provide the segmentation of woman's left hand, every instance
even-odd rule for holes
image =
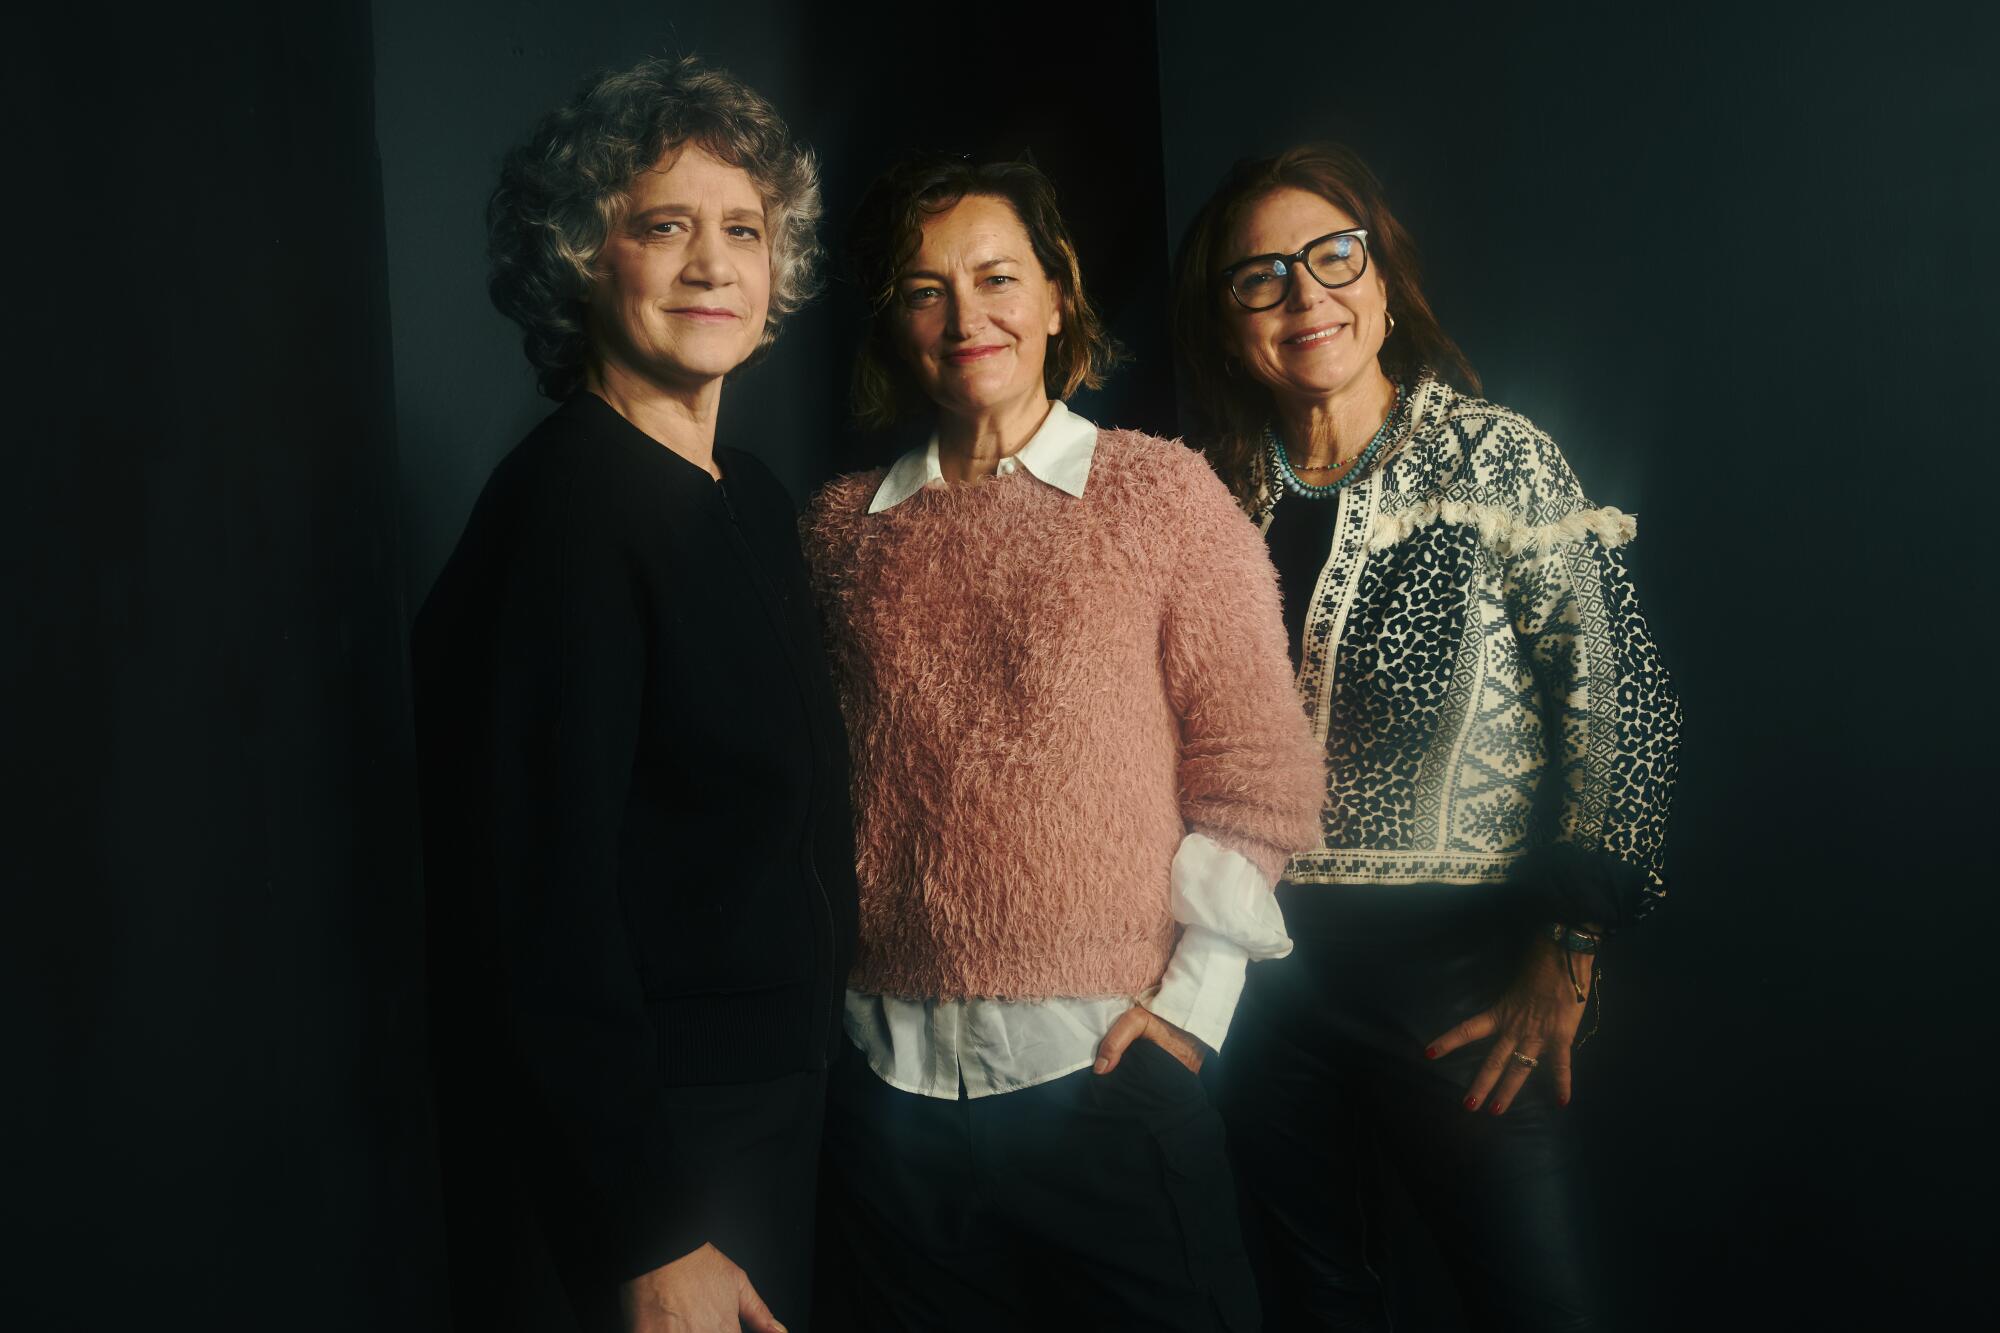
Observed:
[[[1116,1068],[1125,1051],[1136,1038],[1149,1040],[1171,1054],[1192,1072],[1199,1073],[1205,1055],[1204,1048],[1191,1034],[1139,1006],[1134,1006],[1117,1019],[1099,1043],[1094,1070],[1099,1075],[1107,1074]]]
[[[1463,1102],[1467,1111],[1485,1110],[1496,1116],[1506,1111],[1532,1073],[1552,1079],[1558,1105],[1567,1105],[1571,1096],[1571,1052],[1586,1005],[1578,1002],[1565,965],[1564,951],[1548,941],[1537,941],[1531,946],[1521,973],[1491,1008],[1453,1027],[1426,1047],[1426,1058],[1436,1059],[1469,1044],[1493,1037],[1493,1043]],[[1574,957],[1577,982],[1588,995],[1593,959],[1580,953]],[[1514,1057],[1518,1054],[1535,1065]]]

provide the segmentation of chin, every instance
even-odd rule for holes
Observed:
[[[1020,395],[1020,387],[1010,382],[982,376],[970,376],[947,373],[934,384],[932,396],[939,405],[963,413],[976,413],[1010,402]]]
[[[727,353],[704,348],[701,354],[659,358],[656,368],[667,377],[676,380],[709,380],[721,378],[736,370],[749,358],[753,349],[731,349]]]
[[[1292,367],[1291,372],[1284,377],[1286,391],[1302,396],[1322,397],[1344,388],[1356,378],[1358,367],[1341,364],[1320,366]]]
[[[1017,390],[1001,389],[990,393],[960,393],[952,394],[941,400],[941,404],[963,415],[974,416],[1002,407],[1013,402],[1021,396]]]

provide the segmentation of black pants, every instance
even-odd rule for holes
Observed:
[[[1514,976],[1533,923],[1496,886],[1281,886],[1278,894],[1296,950],[1287,959],[1254,964],[1218,1071],[1219,1099],[1244,1200],[1244,1219],[1270,1330],[1388,1330],[1391,1326],[1374,1260],[1381,1251],[1373,1172],[1386,1167],[1401,1182],[1456,1281],[1469,1324],[1479,1330],[1582,1330],[1592,1328],[1595,1310],[1573,1139],[1546,1075],[1532,1075],[1505,1116],[1465,1112],[1462,1099],[1489,1047],[1483,1042],[1434,1062],[1424,1059],[1425,1043],[1490,1005]]]
[[[1257,1327],[1256,1287],[1243,1250],[1220,1122],[1198,1078],[1159,1047],[1141,1039],[1108,1076],[1084,1070],[1032,1088],[976,1099],[943,1100],[894,1090],[875,1075],[852,1049],[831,1076],[824,1160],[827,1225],[821,1240],[821,1329],[905,1330],[938,1333],[995,1330],[1249,1330]]]
[[[707,1239],[742,1268],[775,1315],[795,1333],[805,1333],[810,1311],[820,1137],[828,1075],[815,1070],[753,1083],[673,1087],[666,1092],[675,1124],[675,1160],[668,1166],[686,1205],[703,1217]],[[564,1205],[513,1179],[498,1154],[465,1162],[456,1189],[448,1171],[454,1319],[459,1333],[609,1333],[623,1328],[618,1282],[605,1276],[578,1228],[566,1222]]]

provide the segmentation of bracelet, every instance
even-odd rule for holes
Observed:
[[[1570,953],[1592,955],[1597,954],[1602,937],[1595,933],[1575,928],[1559,922],[1553,922],[1547,928],[1547,938],[1558,947]]]
[[[1551,922],[1548,928],[1547,939],[1562,951],[1566,975],[1576,1002],[1580,1005],[1587,1001],[1589,993],[1576,977],[1575,960],[1577,955],[1594,956],[1598,951],[1602,938],[1595,933],[1575,928],[1559,922]]]
[[[1595,1002],[1590,1009],[1590,1029],[1582,1033],[1575,1039],[1573,1049],[1580,1051],[1588,1040],[1596,1034],[1601,1022],[1603,1005],[1602,994],[1604,978],[1604,970],[1601,963],[1594,969],[1593,984],[1588,997]]]

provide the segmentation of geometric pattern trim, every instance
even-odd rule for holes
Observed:
[[[1620,549],[1636,532],[1633,516],[1590,504],[1556,443],[1521,415],[1424,377],[1408,396],[1405,423],[1382,466],[1341,493],[1331,549],[1311,596],[1302,642],[1298,685],[1329,756],[1320,848],[1293,857],[1288,879],[1332,883],[1478,883],[1505,879],[1513,863],[1536,846],[1564,842],[1607,854],[1643,870],[1649,889],[1641,914],[1664,893],[1663,855],[1681,725],[1681,709],[1633,590]],[[1259,468],[1251,514],[1265,527],[1281,497]]]

